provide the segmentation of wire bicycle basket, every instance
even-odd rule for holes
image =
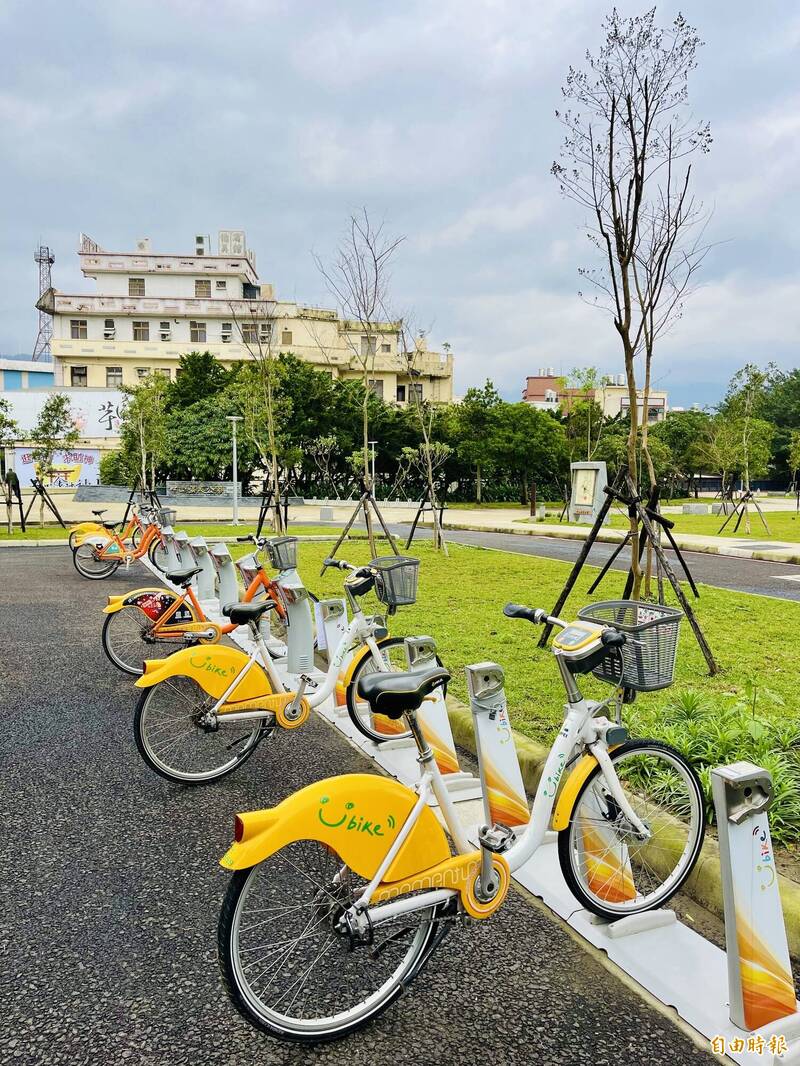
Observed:
[[[379,600],[388,607],[392,614],[399,606],[414,604],[416,600],[420,559],[402,556],[388,556],[372,559],[368,565],[375,573],[375,592]]]
[[[652,691],[667,687],[673,683],[680,623],[684,612],[668,606],[629,600],[603,601],[583,608],[577,613],[580,619],[615,628],[631,638],[621,648],[610,649],[593,672],[594,676],[609,683],[640,691]]]
[[[268,539],[265,544],[266,549],[271,565],[279,571],[297,568],[297,548],[298,538],[294,536],[282,536]]]

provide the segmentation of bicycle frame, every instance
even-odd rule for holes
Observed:
[[[98,535],[107,535],[110,531],[99,521],[92,521],[78,524],[70,528],[70,534],[77,533],[80,535],[80,544],[87,536]],[[130,539],[137,528],[144,528],[144,524],[136,512],[132,511],[131,515],[124,529],[117,535],[122,542]]]

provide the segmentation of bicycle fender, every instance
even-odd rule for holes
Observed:
[[[212,698],[219,699],[227,689],[235,676],[243,670],[250,658],[241,650],[223,645],[212,645],[178,650],[165,659],[144,661],[144,672],[135,682],[136,687],[147,688],[169,678],[183,676],[191,678]],[[273,694],[268,677],[260,665],[256,663],[250,668],[225,705],[226,710],[234,712],[239,704],[251,703]]]
[[[594,755],[586,754],[578,762],[565,781],[555,806],[552,818],[551,827],[554,831],[561,831],[569,825],[572,813],[580,790],[591,773],[598,764]],[[615,745],[608,750],[612,751],[619,745]]]
[[[340,673],[335,686],[335,702],[337,706],[346,706],[346,692],[352,682],[353,675],[358,665],[370,652],[368,645],[364,644],[355,650],[349,663]],[[379,647],[385,642],[390,639],[388,635],[376,639],[376,643]],[[402,727],[398,726],[398,731],[402,731]]]
[[[250,868],[294,841],[315,840],[334,851],[351,870],[369,880],[374,876],[418,799],[417,794],[394,780],[369,774],[350,774],[321,780],[294,793],[276,807],[239,814],[241,835],[219,862],[227,869],[238,870]],[[445,834],[431,808],[426,805],[384,876],[388,882],[408,878],[448,859],[450,851]]]
[[[136,606],[154,621],[162,615],[178,598],[177,594],[163,587],[139,588],[127,594],[109,596],[107,605],[103,610],[103,614],[113,614],[125,607]],[[192,620],[196,620],[191,603],[187,600],[184,607],[191,615]]]

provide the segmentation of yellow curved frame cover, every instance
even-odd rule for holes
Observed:
[[[191,677],[211,697],[219,699],[227,689],[235,676],[243,670],[250,658],[241,651],[224,645],[216,645],[181,649],[163,660],[147,660],[144,665],[145,673],[135,681],[135,686],[142,688],[150,687],[168,678],[179,676]],[[234,711],[237,704],[260,699],[273,693],[267,675],[258,663],[254,663],[225,704],[226,711]]]
[[[372,879],[418,799],[413,791],[393,780],[369,774],[351,774],[321,780],[298,791],[273,808],[239,814],[244,830],[241,841],[234,843],[220,861],[225,868],[235,870],[251,867],[294,841],[316,840],[334,851],[349,868],[363,878]],[[444,832],[430,807],[426,805],[383,878],[386,882],[409,877],[450,858],[450,850]]]
[[[564,830],[569,825],[571,817],[579,791],[591,773],[598,764],[594,755],[587,754],[580,759],[566,780],[562,788],[553,813],[551,825],[554,831]],[[615,745],[608,750],[612,751],[619,745]]]
[[[155,595],[161,597],[170,596],[174,602],[180,597],[172,591],[162,586],[160,587],[142,587],[121,595],[109,595],[107,605],[103,610],[103,614],[113,614],[127,606],[136,606],[139,598],[144,596]],[[196,613],[189,599],[185,600],[185,607],[196,620]]]

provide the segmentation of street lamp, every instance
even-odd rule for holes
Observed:
[[[238,464],[237,441],[237,423],[242,420],[242,416],[226,416],[232,427],[232,456],[233,486],[233,526],[239,526],[238,503]]]
[[[373,491],[374,493],[375,481],[375,474],[376,450],[377,441],[368,441],[371,451],[370,455],[371,467],[371,478]]]

